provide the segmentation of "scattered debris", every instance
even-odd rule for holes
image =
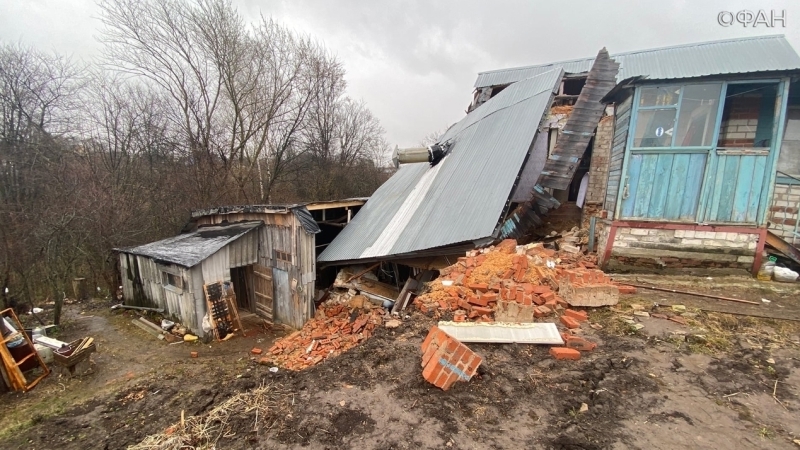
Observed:
[[[533,322],[535,318],[544,317],[556,310],[571,305],[601,306],[618,303],[618,287],[601,271],[596,269],[596,259],[593,255],[574,254],[547,248],[540,242],[519,247],[514,239],[507,239],[493,247],[469,251],[454,264],[441,270],[441,276],[429,284],[430,291],[417,297],[414,303],[420,311],[439,315],[453,310],[456,320],[491,322]]]
[[[271,357],[262,358],[262,363],[269,363],[283,367],[289,370],[301,370],[316,364],[329,357],[337,355],[353,347],[371,336],[375,328],[383,324],[383,316],[386,312],[383,308],[365,309],[355,308],[351,311],[346,304],[337,303],[335,298],[327,301],[317,309],[316,316],[304,325],[303,328],[277,341],[269,350]]]
[[[475,374],[482,361],[482,358],[456,339],[449,335],[438,327],[433,326],[421,346],[423,354],[422,358],[423,378],[430,383],[446,391],[457,381],[469,381]]]
[[[197,358],[198,356],[198,352],[194,351],[190,352],[190,357],[193,358]]]
[[[396,319],[391,319],[385,323],[385,327],[390,329],[394,329],[399,327],[402,323],[400,320]]]

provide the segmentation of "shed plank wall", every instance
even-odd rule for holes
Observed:
[[[632,96],[629,96],[619,104],[615,112],[615,122],[613,142],[609,162],[609,170],[605,203],[605,209],[613,215],[616,208],[617,198],[621,183],[622,174],[623,158],[628,137],[628,131],[630,122],[632,101]]]

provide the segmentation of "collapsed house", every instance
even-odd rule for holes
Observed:
[[[319,234],[330,240],[354,215],[367,199],[362,198],[287,206],[259,205],[224,207],[195,211],[183,234],[136,247],[118,249],[124,300],[127,305],[162,308],[167,316],[174,317],[188,328],[201,335],[209,334],[202,324],[209,310],[204,286],[220,282],[234,290],[237,310],[255,314],[271,322],[299,328],[314,315],[317,239]]]
[[[319,264],[340,265],[382,260],[426,268],[442,268],[466,250],[487,245],[508,237],[521,238],[541,224],[545,213],[571,211],[584,221],[596,217],[600,262],[604,265],[644,265],[658,268],[696,266],[757,269],[766,243],[800,262],[800,252],[791,245],[797,242],[800,183],[800,87],[800,58],[783,36],[765,36],[685,45],[609,55],[604,50],[596,57],[479,73],[468,115],[448,130],[437,145],[443,148],[437,162],[406,164],[372,196],[359,215],[320,255]]]

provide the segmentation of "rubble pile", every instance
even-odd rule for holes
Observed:
[[[383,324],[384,308],[370,308],[368,301],[365,308],[350,307],[348,303],[343,303],[338,300],[332,300],[322,304],[317,310],[315,317],[304,325],[303,328],[279,340],[269,350],[270,356],[261,358],[260,363],[277,365],[289,370],[301,370],[316,364],[329,357],[338,355],[357,345],[371,336],[375,328]]]
[[[571,251],[570,245],[580,245],[581,236],[573,235],[565,237],[558,251],[546,247],[540,242],[519,247],[514,239],[505,240],[493,247],[469,251],[454,264],[441,270],[441,276],[429,285],[430,291],[416,298],[414,303],[420,311],[440,315],[446,312],[453,312],[453,321],[484,321],[532,322],[534,318],[544,317],[569,306],[599,306],[616,304],[620,288],[601,271],[596,268],[596,256]]]

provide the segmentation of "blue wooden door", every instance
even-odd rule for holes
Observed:
[[[689,153],[656,152],[652,153],[631,153],[628,165],[627,175],[623,185],[621,217],[628,219],[692,220],[696,218],[707,157],[706,153]]]

